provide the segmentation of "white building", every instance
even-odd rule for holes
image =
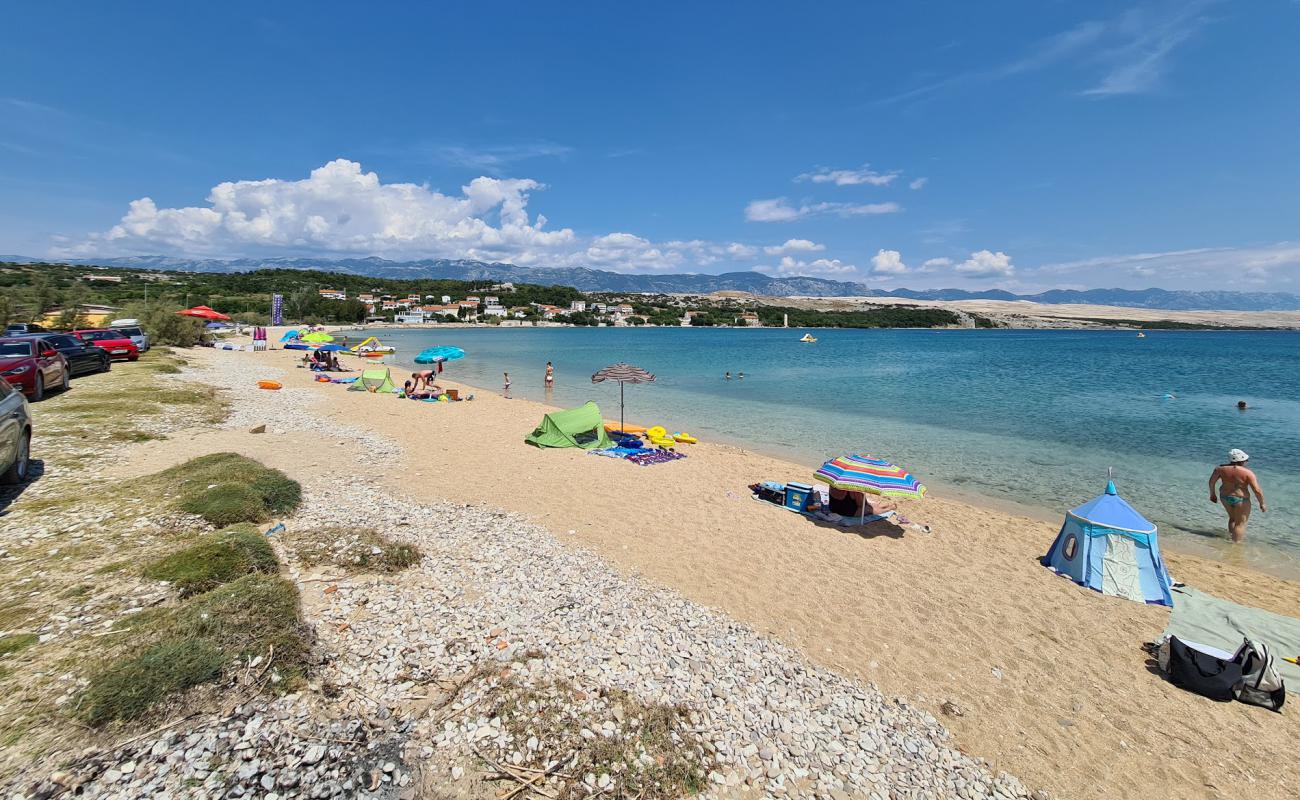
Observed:
[[[499,305],[489,305],[482,312],[484,316],[507,317],[507,309]]]
[[[395,315],[394,319],[396,323],[407,324],[421,324],[426,321],[426,317],[423,311],[416,310],[405,313]]]
[[[442,295],[440,300],[441,304],[446,305],[450,304],[451,300],[450,296],[446,295]]]
[[[585,301],[576,300],[571,302],[570,307],[570,312],[586,312],[587,305]]]

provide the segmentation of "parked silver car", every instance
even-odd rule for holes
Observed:
[[[135,319],[120,319],[111,322],[109,328],[120,332],[125,336],[131,339],[141,353],[146,352],[150,346],[150,337],[143,330]]]
[[[27,480],[32,429],[30,412],[25,396],[6,381],[0,381],[0,482],[11,484],[20,483]]]

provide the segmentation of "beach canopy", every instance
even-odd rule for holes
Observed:
[[[927,489],[918,479],[902,468],[887,461],[869,456],[845,455],[827,461],[814,474],[815,479],[827,483],[833,488],[853,492],[905,498],[922,498]]]
[[[330,343],[321,346],[316,350],[319,352],[332,352],[343,351],[347,349],[343,345]]]
[[[321,332],[313,332],[300,337],[301,341],[315,343],[323,343],[333,341],[334,337],[327,333]]]
[[[603,426],[603,419],[597,405],[590,401],[576,408],[546,413],[540,424],[525,438],[525,442],[544,448],[580,448],[589,450],[614,446]]]
[[[460,359],[465,357],[465,352],[461,348],[450,346],[436,346],[425,349],[418,354],[413,361],[418,364],[430,364]]]
[[[620,431],[624,423],[624,384],[628,383],[641,384],[655,381],[655,375],[643,369],[623,362],[619,362],[602,369],[593,374],[591,379],[594,384],[609,380],[618,381],[620,388]]]
[[[361,376],[349,386],[349,391],[372,391],[376,393],[399,393],[391,378],[390,371],[387,367],[364,369]]]
[[[300,331],[291,329],[285,332],[280,340],[281,343],[299,339],[300,335]]]
[[[204,305],[199,305],[194,307],[176,312],[177,314],[201,319],[228,321],[232,318]]]
[[[1083,586],[1105,594],[1145,603],[1172,606],[1171,579],[1160,555],[1156,527],[1119,496],[1113,481],[1108,481],[1105,492],[1096,498],[1067,512],[1063,526],[1042,562],[1045,566]]]

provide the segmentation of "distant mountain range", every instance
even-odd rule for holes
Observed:
[[[1032,295],[1018,295],[1001,290],[971,291],[956,289],[914,290],[905,289],[885,290],[865,284],[810,277],[775,277],[752,271],[719,274],[629,274],[586,268],[540,268],[467,260],[429,259],[413,261],[392,261],[376,257],[333,259],[285,258],[217,260],[150,256],[66,260],[59,263],[93,266],[191,272],[242,272],[263,269],[311,269],[394,279],[424,278],[566,285],[587,292],[670,293],[706,294],[718,291],[738,291],[777,297],[803,296],[824,297],[871,296],[926,300],[1022,300],[1048,304],[1091,304],[1167,310],[1300,311],[1300,296],[1286,293],[1141,289],[1052,290]],[[0,262],[32,263],[47,260],[0,254]]]

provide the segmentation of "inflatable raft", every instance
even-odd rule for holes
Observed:
[[[279,382],[271,380],[261,380],[257,382],[258,388],[270,390],[278,390],[282,388],[282,384]]]

